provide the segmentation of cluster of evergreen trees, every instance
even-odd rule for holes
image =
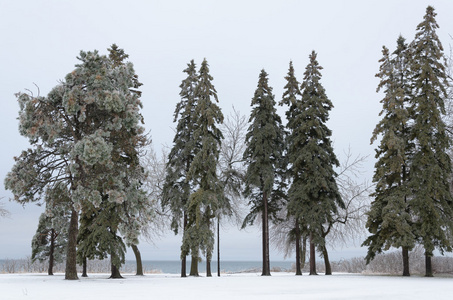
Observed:
[[[162,207],[171,213],[171,228],[176,233],[182,231],[181,260],[181,276],[186,277],[186,256],[191,256],[190,276],[198,276],[198,264],[202,256],[206,257],[207,275],[211,276],[210,265],[214,249],[216,220],[233,215],[235,198],[247,199],[250,210],[243,222],[243,228],[259,220],[262,227],[263,259],[262,275],[270,275],[269,254],[269,222],[287,224],[289,238],[296,246],[296,274],[301,276],[301,241],[310,240],[310,274],[316,274],[316,251],[320,252],[326,261],[326,274],[330,273],[326,241],[339,211],[346,208],[337,184],[335,168],[339,166],[330,138],[332,133],[326,125],[333,105],[321,83],[321,68],[314,50],[310,55],[302,83],[297,82],[292,62],[290,62],[283,95],[279,104],[286,107],[286,127],[276,111],[276,102],[265,70],[261,71],[251,105],[252,109],[242,147],[235,141],[227,141],[227,151],[221,127],[224,120],[206,58],[198,69],[193,59],[184,71],[187,75],[180,85],[180,99],[175,108],[176,133],[166,162],[162,190],[156,195]],[[5,187],[12,191],[17,202],[23,203],[44,201],[47,211],[41,216],[37,232],[32,242],[32,258],[41,260],[49,257],[51,263],[66,256],[66,279],[77,279],[76,263],[86,266],[86,259],[111,257],[112,277],[120,277],[119,268],[124,261],[126,246],[131,246],[139,262],[138,237],[154,218],[154,208],[145,187],[147,174],[143,159],[143,149],[149,142],[142,126],[140,83],[124,51],[113,44],[107,57],[96,52],[80,52],[80,64],[45,97],[18,93],[20,134],[29,138],[32,148],[22,152],[5,180]],[[453,201],[450,189],[451,162],[447,152],[450,146],[450,139],[443,121],[448,85],[443,48],[436,34],[437,25],[433,8],[428,6],[424,20],[418,27],[415,40],[408,45],[401,36],[393,53],[384,47],[379,76],[381,80],[378,89],[384,91],[382,118],[374,131],[372,141],[382,137],[377,152],[374,199],[367,217],[367,227],[371,234],[362,245],[368,246],[367,262],[389,247],[402,247],[404,260],[404,275],[409,275],[408,253],[417,243],[425,247],[427,275],[431,277],[430,260],[434,250],[452,251]]]
[[[392,53],[384,46],[382,51],[383,55],[379,72],[376,76],[381,79],[378,89],[384,92],[382,116],[373,133],[372,142],[381,137],[376,153],[377,162],[373,179],[376,186],[366,226],[371,234],[362,245],[368,246],[367,262],[373,259],[376,254],[393,247],[397,248],[401,247],[404,262],[403,275],[409,276],[409,252],[417,244],[424,246],[426,261],[426,276],[432,276],[431,260],[434,250],[451,251],[453,243],[453,202],[450,185],[452,171],[450,158],[447,152],[452,143],[443,120],[445,113],[445,101],[449,87],[445,58],[442,45],[436,33],[438,26],[435,19],[436,14],[432,7],[428,7],[423,21],[417,27],[415,38],[409,45],[402,36],[398,37],[396,50]]]
[[[56,257],[63,235],[66,249],[66,279],[77,279],[76,264],[87,259],[111,257],[112,265],[112,277],[120,277],[118,270],[125,257],[125,244],[136,245],[141,228],[153,217],[143,185],[146,175],[145,170],[140,161],[140,152],[147,142],[142,124],[140,93],[137,89],[140,85],[131,63],[124,60],[128,57],[123,51],[113,44],[108,57],[96,52],[80,52],[80,62],[72,72],[45,97],[21,93],[16,95],[20,106],[19,119],[19,130],[22,135],[28,137],[32,147],[15,158],[15,164],[5,179],[5,187],[13,192],[15,200],[21,203],[44,202],[46,206],[45,215],[41,217],[37,234],[33,240],[33,258],[40,259],[40,253],[46,251],[46,243],[50,243],[49,255]]]

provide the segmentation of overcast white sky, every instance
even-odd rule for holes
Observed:
[[[4,190],[3,179],[13,164],[13,157],[28,147],[28,141],[19,135],[17,117],[19,108],[14,94],[27,88],[35,91],[34,82],[38,85],[42,95],[46,95],[65,75],[73,70],[80,50],[90,51],[96,49],[105,54],[112,43],[116,43],[129,54],[142,84],[145,125],[151,132],[155,147],[171,146],[173,135],[172,113],[179,98],[179,85],[184,76],[182,71],[192,58],[199,65],[204,57],[208,60],[221,107],[226,116],[234,105],[242,114],[249,114],[251,101],[262,67],[266,70],[277,101],[281,98],[289,61],[293,61],[297,77],[300,82],[311,50],[317,51],[319,64],[324,67],[322,83],[334,105],[328,125],[332,130],[337,156],[342,160],[344,151],[350,146],[354,154],[370,155],[365,168],[365,178],[371,178],[374,164],[374,146],[369,145],[372,130],[379,119],[380,97],[375,91],[378,81],[374,76],[378,70],[382,44],[394,50],[398,35],[402,34],[409,41],[413,39],[416,26],[422,21],[427,5],[435,6],[440,27],[438,33],[447,51],[453,42],[448,34],[453,34],[453,0],[426,1],[418,0],[337,1],[241,0],[216,1],[162,0],[149,1],[85,0],[81,1],[45,0],[16,1],[0,0],[0,97],[2,105],[0,112],[0,197],[12,215],[7,219],[0,219],[0,258],[21,258],[31,254],[30,245],[42,209],[30,204],[23,207],[7,200],[12,194]],[[222,233],[222,253],[225,260],[261,260],[261,241],[259,228],[251,228],[242,233],[233,227],[225,226]],[[179,260],[180,239],[170,232],[153,246],[143,242],[140,246],[144,260]],[[362,255],[365,251],[352,246],[347,249],[338,249],[332,253],[332,259]],[[273,250],[270,260],[282,260],[282,255]]]

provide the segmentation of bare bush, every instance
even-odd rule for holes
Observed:
[[[0,273],[4,274],[9,273],[9,274],[18,273],[47,273],[48,265],[48,260],[31,262],[33,261],[28,257],[23,259],[6,259],[0,262]],[[87,263],[87,274],[103,273],[110,274],[111,270],[111,264],[109,259],[104,260],[89,260]],[[136,265],[134,261],[127,261],[121,268],[122,273],[131,274],[135,274],[136,270]],[[54,273],[65,273],[65,263],[56,263],[54,266]],[[149,269],[144,269],[144,273],[161,273],[161,270]],[[83,268],[79,265],[77,268],[77,272],[81,273]]]

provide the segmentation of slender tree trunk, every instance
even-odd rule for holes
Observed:
[[[407,247],[402,247],[403,266],[403,276],[410,276],[409,261],[409,251]]]
[[[68,240],[66,260],[65,275],[65,280],[77,280],[78,278],[77,273],[76,250],[78,230],[78,213],[72,208],[71,216],[68,233]]]
[[[217,276],[220,277],[220,217],[218,217],[217,220]]]
[[[324,244],[323,249],[323,255],[325,266],[325,275],[332,275],[332,271],[331,266],[328,255],[328,252],[326,247]]]
[[[87,259],[88,258],[84,257],[82,263],[82,275],[80,276],[84,277],[88,277],[87,272]]]
[[[52,227],[50,234],[50,243],[49,258],[48,275],[54,275],[53,273],[54,257],[55,241],[56,233],[55,235],[55,231]]]
[[[313,241],[313,235],[314,234],[310,233],[310,271],[309,275],[318,275],[316,271],[316,258],[315,245]]]
[[[432,264],[431,255],[425,253],[425,277],[433,277]]]
[[[263,194],[263,203],[262,224],[262,235],[263,259],[262,276],[270,276],[270,268],[269,247],[269,235],[268,214],[268,206],[267,195],[265,191]]]
[[[302,239],[302,245],[301,262],[301,268],[302,270],[305,266],[306,259],[307,247],[307,237],[305,234],[304,237]]]
[[[300,258],[301,253],[300,249],[301,249],[300,245],[300,241],[301,237],[299,223],[297,218],[296,220],[295,226],[296,242],[296,275],[302,275],[301,266],[301,256]]]
[[[206,262],[206,269],[207,275],[205,276],[209,277],[212,277],[211,268],[211,259],[207,259]]]
[[[181,262],[181,277],[187,277],[187,275],[186,268],[187,256],[183,256]],[[188,221],[187,216],[185,211],[183,214],[183,231],[185,231],[187,226]]]
[[[191,267],[189,276],[199,276],[198,269],[198,257],[196,257],[193,255],[192,254],[191,263]]]
[[[143,266],[141,256],[141,254],[137,246],[138,245],[131,245],[131,247],[134,253],[136,260],[136,276],[142,276],[144,275],[143,270]]]
[[[111,276],[108,278],[113,279],[119,279],[123,278],[120,273],[119,268],[113,263],[115,254],[112,253],[111,256]]]

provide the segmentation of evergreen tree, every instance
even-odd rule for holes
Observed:
[[[375,185],[375,192],[371,195],[375,198],[368,213],[367,228],[371,234],[362,245],[368,246],[367,262],[373,259],[377,253],[387,250],[391,247],[402,248],[403,262],[403,276],[409,276],[409,252],[415,245],[415,236],[413,232],[413,220],[410,209],[410,196],[408,187],[409,169],[408,161],[412,153],[413,144],[409,142],[410,128],[410,117],[408,105],[411,95],[408,65],[408,50],[404,38],[399,37],[396,50],[391,57],[387,48],[383,46],[380,71],[375,75],[381,79],[376,92],[383,90],[385,95],[381,101],[383,108],[380,114],[384,116],[374,130],[371,142],[375,141],[379,135],[383,135],[376,153],[377,162],[373,181]]]
[[[300,125],[301,127],[301,96],[300,85],[295,76],[292,60],[289,65],[289,70],[287,75],[285,78],[287,82],[284,88],[285,90],[283,94],[282,100],[279,104],[288,106],[286,113],[286,115],[288,122],[286,126],[288,132],[286,144],[288,148],[287,159],[290,165],[287,174],[288,179],[292,182],[296,181],[297,171],[294,167],[294,159],[297,158],[296,152],[298,152],[297,145],[293,145],[296,140],[297,142],[297,130]],[[296,275],[302,275],[301,266],[301,243],[302,233],[304,230],[303,221],[304,220],[298,217],[294,218],[288,215],[288,220],[292,221],[293,228],[290,230],[288,238],[294,242],[296,246]]]
[[[129,208],[128,214],[136,214],[140,203],[146,201],[145,193],[141,189],[141,184],[144,174],[136,155],[137,151],[146,141],[143,127],[139,124],[144,120],[139,112],[142,106],[138,95],[130,90],[134,85],[133,80],[135,73],[131,62],[116,66],[108,57],[99,55],[97,51],[91,52],[80,51],[80,62],[70,74],[45,97],[22,94],[17,94],[20,107],[19,117],[21,134],[28,137],[33,147],[15,158],[16,163],[5,179],[5,187],[13,192],[17,202],[24,203],[40,200],[47,190],[56,184],[66,187],[71,206],[71,213],[66,261],[66,279],[77,279],[76,262],[76,246],[78,230],[78,215],[82,208],[92,205],[98,209],[106,196],[107,201]],[[135,238],[139,232],[135,231],[124,231],[126,240]],[[123,209],[118,217],[122,220],[126,220],[126,213]],[[141,228],[139,222],[127,228]]]
[[[194,137],[194,133],[197,127],[195,116],[195,110],[198,100],[195,94],[195,90],[199,79],[195,64],[192,59],[184,71],[188,76],[182,82],[180,86],[181,90],[180,92],[181,100],[176,106],[174,114],[174,122],[178,121],[175,136],[173,140],[173,146],[168,156],[167,173],[163,189],[162,206],[169,207],[172,215],[172,219],[171,226],[176,235],[181,227],[185,231],[188,221],[186,209],[190,194],[193,192],[194,188],[192,184],[188,179],[188,174],[190,166],[200,146],[198,141]],[[181,271],[181,277],[186,277],[186,254],[181,253],[182,262]],[[194,258],[191,262],[195,262]]]
[[[32,254],[31,258],[33,262],[37,260],[41,262],[48,260],[48,275],[53,275],[53,269],[54,263],[62,263],[65,257],[68,238],[68,228],[70,213],[70,209],[68,205],[69,201],[65,197],[69,196],[65,193],[65,189],[61,186],[57,185],[52,189],[48,190],[46,197],[51,198],[46,200],[46,211],[40,215],[38,227],[32,241]]]
[[[328,120],[329,112],[333,106],[331,102],[327,97],[324,89],[320,82],[322,68],[316,60],[317,54],[313,51],[309,57],[310,61],[304,74],[304,80],[301,85],[302,97],[298,116],[290,126],[293,130],[289,139],[288,155],[291,166],[292,183],[288,193],[288,213],[298,220],[304,220],[310,236],[310,274],[316,274],[315,257],[315,244],[324,248],[325,242],[322,236],[323,226],[331,223],[333,216],[337,211],[337,207],[345,208],[335,180],[336,174],[333,167],[340,165],[334,153],[330,138],[331,132],[325,124]]]
[[[450,158],[447,153],[450,143],[442,117],[445,113],[444,99],[446,98],[448,85],[445,67],[445,59],[442,45],[435,31],[439,27],[435,19],[436,14],[433,7],[429,6],[423,20],[417,27],[416,35],[412,45],[412,55],[411,66],[413,89],[413,97],[410,104],[413,115],[413,127],[411,139],[415,146],[414,153],[410,162],[411,166],[409,184],[413,198],[411,202],[412,211],[416,218],[415,231],[420,243],[425,247],[426,267],[426,276],[432,276],[431,257],[436,247],[441,251],[452,251],[453,209],[453,201],[448,180],[452,171]]]
[[[281,118],[276,112],[274,96],[272,93],[272,89],[268,84],[268,75],[263,69],[259,76],[258,85],[251,102],[253,107],[249,121],[251,124],[246,135],[246,149],[244,153],[244,158],[247,169],[245,177],[245,186],[244,195],[250,199],[251,211],[246,217],[243,223],[243,228],[248,224],[252,224],[260,213],[262,217],[262,239],[263,261],[262,276],[270,276],[269,241],[269,219],[274,219],[281,206],[281,201],[283,197],[281,193],[282,181],[282,157],[284,149],[284,129],[281,123]]]
[[[217,176],[217,168],[221,144],[223,136],[218,127],[223,121],[223,115],[219,107],[214,102],[218,102],[217,93],[212,83],[213,78],[209,73],[209,67],[205,58],[199,70],[198,83],[195,90],[195,96],[198,102],[195,111],[195,118],[197,127],[194,133],[194,139],[200,142],[199,150],[196,154],[190,166],[187,179],[193,182],[197,189],[190,195],[188,205],[188,220],[187,229],[184,233],[182,249],[185,254],[191,253],[194,260],[198,261],[200,249],[205,256],[207,264],[207,276],[211,276],[210,264],[214,247],[214,236],[212,219],[216,216],[217,210],[221,207],[224,200],[223,191],[223,187]],[[191,275],[198,275],[198,270],[191,270]]]

